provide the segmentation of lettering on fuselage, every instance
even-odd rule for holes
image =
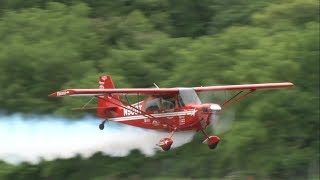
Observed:
[[[127,106],[123,109],[124,113],[124,116],[128,116],[140,114],[139,111],[140,113],[142,109],[142,105],[134,105],[133,107],[131,106]]]
[[[185,116],[179,116],[179,125],[184,125],[185,123]]]
[[[69,94],[69,91],[58,91],[57,94],[57,96],[64,96]]]
[[[160,124],[160,122],[156,120],[153,120],[152,123],[153,126],[159,126]]]
[[[151,123],[151,120],[149,118],[145,118],[147,119],[144,119],[144,123]]]

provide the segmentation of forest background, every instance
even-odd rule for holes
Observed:
[[[132,151],[128,157],[112,157],[99,153],[87,159],[79,156],[68,159],[59,159],[52,161],[43,161],[38,164],[23,163],[19,165],[11,165],[0,161],[0,179],[88,179],[129,178],[133,179],[194,178],[225,179],[235,177],[242,179],[248,177],[259,179],[319,179],[319,1],[315,0],[204,0],[200,1],[184,0],[119,0],[115,1],[97,0],[0,0],[0,108],[3,115],[16,113],[31,114],[49,114],[67,117],[80,116],[84,114],[70,112],[69,108],[83,105],[87,101],[80,98],[51,99],[46,96],[54,91],[70,87],[81,88],[97,88],[97,77],[102,74],[111,74],[117,87],[151,87],[155,81],[160,87],[175,87],[291,81],[296,87],[283,90],[259,91],[234,107],[237,113],[232,129],[221,136],[224,140],[216,150],[212,151],[199,143],[203,137],[197,134],[192,142],[168,152],[158,152],[155,156],[147,157],[137,151]]]

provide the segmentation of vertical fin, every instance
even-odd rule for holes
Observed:
[[[122,104],[119,100],[119,95],[106,95],[104,96],[99,96],[98,101],[98,103],[97,116],[105,119],[109,117],[113,117],[113,115],[111,111],[115,111],[116,108],[120,108],[114,104]],[[99,79],[99,88],[102,89],[113,89],[115,88],[114,84],[110,75],[101,75]]]

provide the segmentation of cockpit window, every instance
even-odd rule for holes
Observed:
[[[181,88],[179,91],[178,99],[180,107],[181,106],[182,106],[190,104],[201,104],[201,102],[199,98],[194,89],[190,88]]]
[[[156,99],[153,99],[149,101],[147,101],[145,106],[146,108],[147,113],[149,111],[156,111],[160,109],[160,99],[158,98],[154,98]]]
[[[163,98],[162,101],[162,106],[161,104],[162,110],[167,110],[174,109],[175,107],[175,99],[174,97],[171,97],[167,98]]]
[[[180,107],[186,106],[185,105],[180,95],[178,95],[178,103]]]
[[[162,110],[171,110],[175,109],[175,97],[160,97],[162,98],[157,98],[146,101],[145,108],[146,112],[151,111],[157,111],[161,109]],[[161,107],[160,105],[161,103]]]

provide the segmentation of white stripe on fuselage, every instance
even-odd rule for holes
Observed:
[[[187,111],[173,112],[168,113],[164,113],[150,114],[152,116],[157,118],[177,116],[189,115],[194,116],[196,111],[197,110],[191,110]],[[129,116],[114,118],[110,118],[107,120],[116,121],[125,121],[136,120],[140,120],[144,119],[149,118],[146,114],[146,116],[142,115],[138,115],[134,116]]]

